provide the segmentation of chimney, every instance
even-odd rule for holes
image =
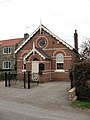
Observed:
[[[24,39],[26,40],[29,36],[29,34],[27,33],[24,34]]]
[[[78,37],[77,30],[75,30],[74,37],[74,47],[77,52],[78,52]]]

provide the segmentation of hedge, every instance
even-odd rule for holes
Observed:
[[[90,100],[90,62],[79,62],[81,63],[77,63],[73,64],[72,68],[71,68],[69,76],[70,76],[71,82],[71,88],[75,86],[76,88],[76,93],[78,100]]]

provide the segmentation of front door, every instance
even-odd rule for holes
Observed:
[[[39,61],[32,61],[32,73],[39,73]]]
[[[32,61],[32,81],[38,81],[39,77],[39,73],[38,75],[39,71],[39,61]]]

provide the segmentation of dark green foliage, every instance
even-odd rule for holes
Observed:
[[[78,99],[81,100],[90,100],[90,87],[89,82],[90,84],[89,80],[90,82],[90,62],[82,62],[78,63],[75,63],[71,69],[70,72],[69,77],[70,75],[71,83],[71,88],[74,86],[76,86],[76,94]]]
[[[4,80],[4,73],[0,72],[0,81]]]
[[[73,81],[74,83],[73,76],[73,67],[71,67],[71,69],[69,71],[69,77],[71,81],[71,90],[74,86],[74,84]]]
[[[90,62],[80,62],[82,63],[78,63],[74,64],[73,71],[74,69],[73,73],[74,71],[74,79],[77,81],[85,82],[86,80],[90,79]]]

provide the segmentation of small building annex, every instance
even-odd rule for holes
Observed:
[[[39,74],[39,81],[41,82],[54,81],[52,80],[59,81],[63,80],[68,81],[69,79],[69,70],[71,66],[75,60],[76,59],[76,55],[78,54],[77,50],[78,50],[77,32],[75,31],[74,37],[75,45],[75,49],[66,42],[57,36],[53,33],[47,28],[43,25],[41,24],[35,31],[24,40],[16,50],[15,53],[17,57],[17,69],[18,79],[20,80],[24,79],[20,75],[23,71],[25,69],[27,73],[27,71],[31,72],[31,74],[35,73]]]

